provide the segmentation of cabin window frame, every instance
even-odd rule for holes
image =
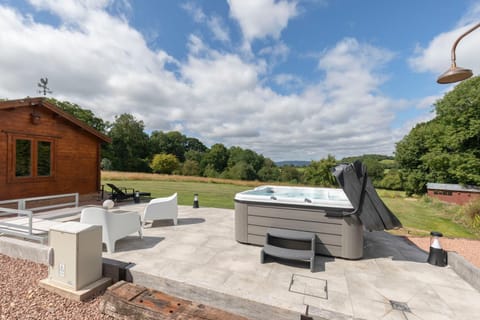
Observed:
[[[8,134],[8,141],[9,148],[8,153],[8,181],[11,183],[19,183],[23,182],[27,183],[32,182],[55,180],[55,167],[56,159],[55,155],[56,149],[56,139],[53,137],[22,134]],[[22,141],[20,140],[30,141],[30,171],[28,176],[17,176],[17,141]],[[50,175],[39,175],[40,171],[39,169],[40,159],[40,153],[39,143],[46,142],[50,144],[50,160],[49,158],[50,171]]]

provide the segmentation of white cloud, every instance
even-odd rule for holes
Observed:
[[[425,48],[417,44],[414,56],[409,59],[410,67],[418,72],[430,72],[438,76],[450,68],[451,58],[451,49],[456,39],[478,22],[478,16],[480,12],[480,4],[477,3],[459,22],[459,24],[453,29],[438,35],[431,40]],[[472,69],[474,75],[478,75],[480,71],[479,47],[480,39],[480,29],[477,29],[463,38],[458,44],[456,48],[456,60],[457,66]]]
[[[225,42],[229,42],[230,40],[229,36],[228,29],[222,21],[222,19],[218,16],[212,16],[207,22],[207,24],[212,32],[214,36],[214,38],[220,41]]]
[[[288,88],[298,88],[302,86],[303,82],[301,78],[295,75],[282,73],[283,74],[278,74],[274,76],[274,82],[278,85]]]
[[[255,39],[259,39],[267,37],[279,38],[282,30],[287,26],[289,20],[297,15],[297,2],[284,0],[279,1],[271,0],[228,0],[230,8],[230,15],[237,20],[242,30],[245,39],[249,42]]]
[[[442,98],[442,96],[438,95],[434,95],[432,96],[428,96],[424,97],[418,101],[417,106],[418,109],[432,109],[436,101]]]
[[[33,6],[39,9],[46,10],[56,14],[65,21],[72,21],[77,22],[86,18],[89,13],[105,8],[109,4],[110,0],[82,0],[78,1],[72,0],[64,0],[60,1],[54,0],[28,0]]]
[[[389,153],[393,151],[394,136],[389,128],[399,103],[379,94],[379,87],[387,78],[382,73],[382,68],[393,56],[391,52],[349,39],[343,39],[321,56],[318,66],[325,75],[324,79],[306,88],[297,90],[298,94],[280,95],[261,82],[268,69],[262,58],[246,58],[238,52],[221,52],[213,49],[198,36],[190,35],[187,46],[188,52],[186,61],[179,61],[162,50],[151,51],[142,35],[121,18],[109,15],[103,6],[80,5],[76,4],[55,9],[58,14],[68,12],[69,21],[57,28],[42,23],[0,4],[0,46],[2,50],[0,57],[0,97],[16,98],[35,95],[39,78],[47,76],[55,98],[74,102],[91,109],[106,120],[112,121],[115,114],[130,113],[145,121],[147,130],[172,130],[180,128],[208,144],[221,143],[252,149],[276,160],[289,159],[319,159],[330,153],[338,157],[366,153]],[[295,82],[296,75],[284,75],[283,80],[277,76],[276,81]],[[38,8],[50,8],[52,2],[36,0]]]
[[[200,23],[205,23],[208,27],[212,33],[214,39],[223,42],[229,42],[230,40],[229,31],[227,26],[225,25],[220,16],[214,15],[210,17],[206,15],[200,7],[198,7],[196,3],[192,2],[187,2],[182,5],[182,8],[188,12],[193,17],[195,22]]]
[[[196,5],[196,3],[192,2],[187,2],[181,5],[181,7],[185,10],[190,13],[196,23],[202,23],[206,20],[206,16],[201,8]]]

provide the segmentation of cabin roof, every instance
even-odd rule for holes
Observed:
[[[104,142],[111,143],[112,139],[104,134],[93,128],[84,122],[80,120],[68,113],[59,108],[52,103],[47,100],[47,98],[41,97],[36,97],[34,98],[28,98],[13,100],[0,101],[0,110],[16,108],[23,107],[28,107],[39,106],[43,107],[47,109],[70,122],[76,126],[93,135]]]

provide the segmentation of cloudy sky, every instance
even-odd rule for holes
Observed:
[[[436,78],[449,67],[451,46],[457,37],[480,20],[480,1],[403,0],[399,1],[371,0],[203,0],[154,1],[140,0],[0,0],[0,97],[14,99],[39,95],[37,84],[40,78],[48,77],[53,98],[76,103],[108,121],[113,121],[115,115],[130,113],[145,123],[147,132],[177,130],[189,136],[196,137],[208,145],[217,143],[251,149],[275,160],[318,160],[331,153],[337,158],[368,153],[392,155],[396,143],[417,123],[434,117],[432,104],[454,86],[436,84]],[[480,28],[462,40],[457,49],[457,65],[471,69],[476,76],[480,70]]]

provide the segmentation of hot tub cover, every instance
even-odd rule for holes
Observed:
[[[350,201],[354,207],[354,211],[348,214],[357,214],[362,222],[365,228],[370,231],[378,231],[394,229],[402,226],[398,219],[381,200],[372,184],[370,179],[367,175],[367,167],[358,160],[350,164],[341,164],[334,168],[334,175]]]

